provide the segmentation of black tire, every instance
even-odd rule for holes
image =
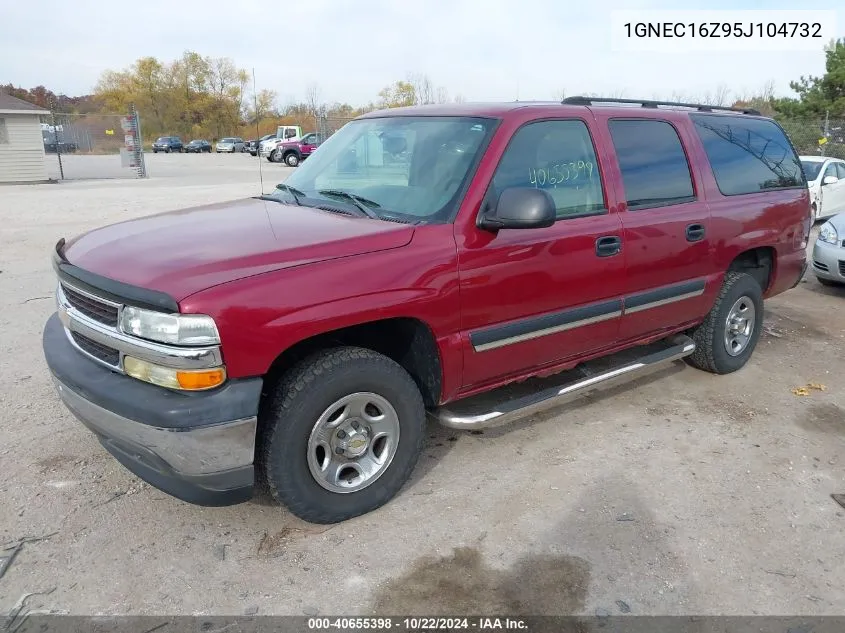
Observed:
[[[165,149],[165,153],[171,153],[171,147],[170,149],[169,147]]]
[[[699,369],[718,374],[725,374],[733,372],[743,367],[753,353],[762,330],[763,316],[763,306],[762,291],[757,281],[748,274],[730,271],[726,274],[719,294],[711,310],[703,321],[692,333],[692,337],[696,344],[696,351],[687,358],[688,363]],[[728,316],[733,307],[742,297],[746,297],[753,305],[755,316],[752,330],[745,346],[737,355],[732,355],[728,352],[725,340]]]
[[[841,287],[845,284],[832,280],[820,277],[817,276],[817,279],[821,285],[832,287]]]
[[[299,157],[295,152],[290,152],[284,156],[284,162],[290,167],[294,167],[298,166],[299,162]]]
[[[272,150],[268,156],[268,160],[271,162],[276,163],[283,161],[280,153],[279,150]]]
[[[425,410],[420,392],[410,375],[396,362],[371,350],[353,347],[343,347],[321,351],[305,359],[284,375],[267,393],[267,400],[261,411],[261,430],[257,454],[260,473],[274,498],[297,516],[309,522],[325,524],[340,522],[372,511],[389,502],[407,481],[421,453],[425,435]],[[369,485],[357,491],[344,494],[328,490],[318,483],[309,469],[307,451],[309,437],[316,422],[325,410],[344,396],[361,392],[372,392],[388,400],[395,410],[399,421],[399,439],[394,457],[383,473]]]

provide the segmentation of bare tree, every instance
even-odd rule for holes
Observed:
[[[454,103],[465,103],[466,99],[465,100],[465,96],[459,93],[455,95],[453,99]]]
[[[305,102],[311,114],[317,117],[320,107],[321,91],[319,85],[315,83],[311,83],[307,86],[306,91]]]
[[[436,100],[438,104],[448,103],[449,97],[448,90],[442,86],[437,89],[437,93]]]
[[[409,73],[407,81],[413,88],[415,99],[416,105],[435,103],[435,89],[429,77],[423,73]]]
[[[557,101],[561,101],[561,102],[565,99],[567,95],[566,90],[565,88],[561,88],[555,93],[554,97]]]

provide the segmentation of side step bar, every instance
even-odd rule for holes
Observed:
[[[560,405],[580,397],[644,375],[690,355],[695,351],[695,343],[688,336],[678,335],[667,340],[669,347],[624,363],[590,376],[581,378],[563,385],[559,385],[502,402],[490,410],[478,412],[479,407],[466,406],[471,400],[475,400],[478,396],[453,403],[448,408],[442,406],[431,413],[437,421],[447,427],[457,429],[477,429],[504,424],[548,408]]]

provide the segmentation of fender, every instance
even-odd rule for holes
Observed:
[[[228,374],[233,378],[264,375],[281,353],[298,343],[314,336],[351,326],[390,318],[403,317],[416,319],[427,325],[433,334],[441,357],[443,395],[457,390],[461,383],[463,358],[460,343],[460,308],[456,248],[451,224],[416,227],[411,243],[404,247],[329,260],[261,274],[222,284],[187,297],[179,304],[182,311],[208,314],[216,319]]]

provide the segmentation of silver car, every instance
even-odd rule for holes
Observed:
[[[812,265],[813,271],[821,283],[825,285],[845,285],[845,213],[841,213],[831,218],[822,225],[813,250]]]
[[[243,139],[236,137],[226,137],[217,142],[215,149],[217,153],[225,152],[229,152],[233,153],[238,152],[243,152],[245,147]]]

